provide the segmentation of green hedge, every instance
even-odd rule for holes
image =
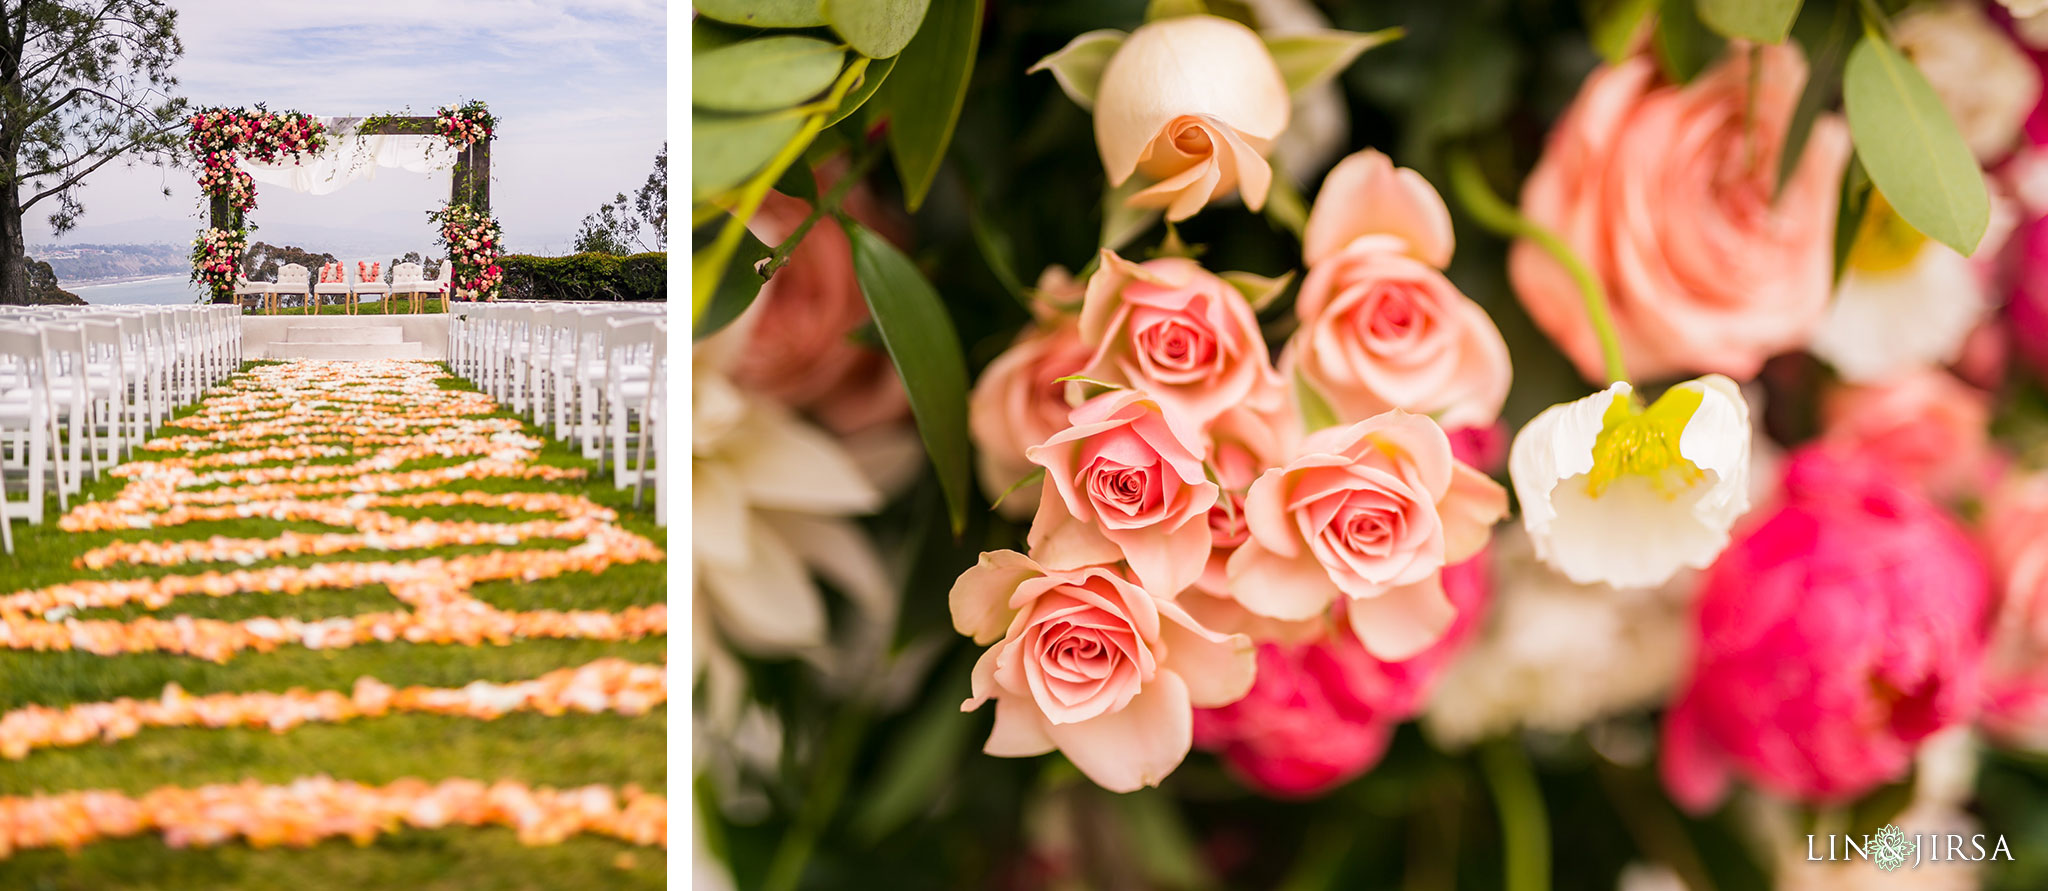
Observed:
[[[666,252],[648,252],[623,257],[599,253],[581,253],[564,256],[504,255],[498,261],[504,272],[504,299],[523,300],[630,301],[666,300]]]

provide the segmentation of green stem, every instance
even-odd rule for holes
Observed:
[[[839,801],[848,783],[867,721],[867,709],[859,703],[845,706],[832,727],[820,753],[813,783],[795,822],[778,844],[762,887],[766,891],[792,891],[798,886],[821,834],[837,810]]]
[[[1482,746],[1479,757],[1499,813],[1505,848],[1505,891],[1547,891],[1550,884],[1550,841],[1546,810],[1532,768],[1518,741],[1506,737],[1494,739]]]
[[[1453,192],[1469,214],[1486,229],[1506,237],[1531,239],[1562,266],[1580,290],[1588,318],[1600,343],[1607,377],[1612,382],[1627,381],[1628,377],[1620,343],[1609,309],[1604,289],[1599,280],[1564,240],[1555,233],[1529,219],[1498,197],[1487,183],[1469,149],[1454,149],[1447,160],[1448,178]]]
[[[787,263],[794,251],[813,226],[824,216],[836,212],[853,187],[862,179],[881,155],[880,150],[869,150],[857,154],[844,173],[820,199],[797,227],[774,248],[762,272],[764,278],[770,277]]]
[[[848,65],[820,106],[825,109],[811,115],[796,134],[742,190],[729,218],[711,245],[693,257],[693,320],[701,316],[709,305],[730,259],[737,248],[746,223],[757,210],[774,184],[790,166],[796,162],[862,74],[870,60],[863,56]]]

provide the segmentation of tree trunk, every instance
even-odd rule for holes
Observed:
[[[20,204],[20,186],[18,181],[9,178],[0,184],[0,305],[25,305],[30,302],[23,221],[23,211]]]

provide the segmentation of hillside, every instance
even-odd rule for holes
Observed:
[[[189,246],[161,243],[151,244],[87,244],[38,246],[30,251],[36,258],[48,263],[58,281],[71,286],[107,281],[166,275],[181,275],[190,272]]]

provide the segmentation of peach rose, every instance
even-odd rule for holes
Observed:
[[[1071,407],[1066,400],[1068,386],[1058,379],[1080,373],[1094,352],[1080,341],[1077,317],[1048,305],[1048,301],[1079,300],[1080,288],[1061,270],[1049,269],[1039,282],[1038,319],[1020,333],[1012,345],[987,366],[976,383],[969,400],[969,426],[977,451],[977,468],[981,483],[989,498],[1002,498],[997,511],[1015,520],[1030,516],[1039,502],[1035,486],[1010,490],[1037,469],[1024,452],[1066,428]]]
[[[949,599],[956,630],[982,644],[992,644],[973,667],[972,695],[961,708],[971,712],[990,699],[996,700],[996,722],[983,751],[996,756],[1029,757],[1060,749],[1092,782],[1121,793],[1157,784],[1183,760],[1192,742],[1192,707],[1217,707],[1240,699],[1252,685],[1256,654],[1249,638],[1208,631],[1169,599],[1155,596],[1099,565],[1069,571],[1051,570],[1014,551],[988,552],[954,583]]]
[[[1280,406],[1284,392],[1250,303],[1237,289],[1189,259],[1167,258],[1136,264],[1104,249],[1099,269],[1089,278],[1080,321],[1081,338],[1096,351],[1083,375],[1100,381],[1146,391],[1180,415],[1189,426],[1201,428],[1227,409],[1239,405],[1266,411]]]
[[[1993,466],[1988,441],[1991,410],[1988,396],[1938,368],[1921,368],[1877,384],[1842,386],[1829,391],[1822,405],[1824,439],[1873,458],[1899,476],[1938,496],[1952,495],[1988,478]]]
[[[1193,215],[1210,201],[1239,190],[1248,208],[1259,210],[1270,187],[1272,173],[1264,155],[1289,124],[1290,98],[1277,64],[1258,35],[1240,23],[1214,16],[1192,14],[1151,22],[1133,31],[1104,67],[1095,102],[1095,134],[1109,182],[1118,187],[1138,172],[1154,183],[1128,198],[1128,206],[1165,208],[1168,219],[1177,221]]]
[[[1210,594],[1228,595],[1227,560],[1249,536],[1244,510],[1244,498],[1252,483],[1264,470],[1279,463],[1290,452],[1291,416],[1276,417],[1241,409],[1232,409],[1219,416],[1209,430],[1208,466],[1220,490],[1218,500],[1208,513],[1212,545],[1208,562],[1195,587]]]
[[[1439,572],[1447,562],[1459,562],[1483,548],[1490,525],[1506,513],[1506,492],[1496,483],[1454,459],[1447,435],[1427,417],[1393,410],[1347,427],[1333,427],[1308,435],[1289,463],[1266,471],[1251,487],[1244,504],[1250,534],[1228,563],[1231,595],[1249,611],[1285,621],[1318,617],[1338,602],[1344,602],[1355,633],[1377,657],[1398,662],[1424,649],[1441,636],[1456,614],[1443,592]]]
[[[1723,60],[1686,86],[1662,83],[1650,58],[1639,57],[1595,70],[1551,133],[1547,149],[1523,187],[1521,207],[1531,219],[1561,235],[1604,284],[1632,375],[1641,379],[1708,371],[1748,380],[1769,356],[1803,345],[1825,312],[1832,282],[1832,250],[1839,182],[1850,148],[1845,124],[1834,115],[1821,114],[1782,192],[1775,179],[1794,106],[1805,79],[1805,64],[1797,48],[1777,44],[1754,49],[1732,46]],[[1510,252],[1510,280],[1533,319],[1591,381],[1604,379],[1600,349],[1585,314],[1581,295],[1564,269],[1532,242],[1522,239]]]
[[[765,283],[754,303],[733,324],[731,337],[742,339],[746,348],[736,350],[729,376],[743,387],[812,414],[835,432],[847,434],[907,418],[910,406],[897,374],[883,352],[855,343],[849,336],[868,321],[869,314],[853,270],[850,245],[842,229],[828,223],[814,226],[792,253],[790,261]],[[766,244],[775,245],[789,236],[812,209],[806,201],[771,191],[747,228]]]
[[[1986,677],[1987,698],[1985,724],[1996,736],[2034,749],[2048,747],[2048,473],[2009,476],[1989,498],[1982,526],[2000,597],[1992,630]]]
[[[1172,597],[1200,577],[1212,546],[1207,516],[1218,497],[1218,486],[1206,477],[1198,435],[1186,429],[1155,400],[1140,391],[1116,390],[1098,397],[1072,411],[1070,427],[1026,451],[1027,459],[1046,468],[1046,487],[1027,539],[1034,555],[1047,566],[1062,570],[1126,560],[1139,583],[1162,596]]]

